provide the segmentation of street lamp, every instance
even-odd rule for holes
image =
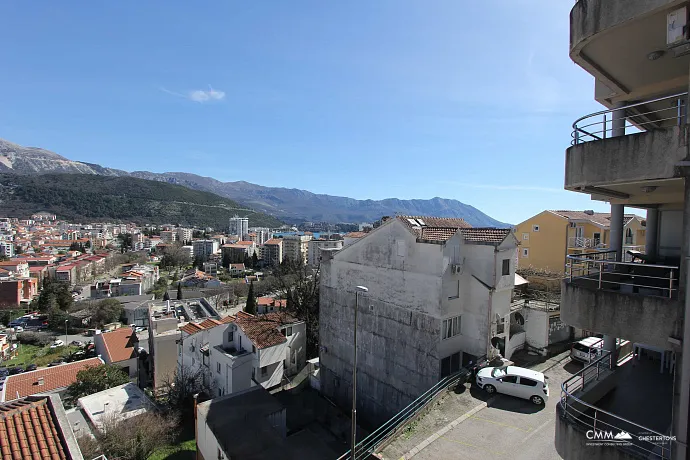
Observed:
[[[64,346],[67,346],[67,341],[68,323],[68,319],[66,319],[65,322],[65,339]]]
[[[352,383],[352,414],[351,443],[351,451],[350,458],[354,460],[356,455],[355,453],[356,443],[356,383],[357,361],[357,317],[360,294],[368,292],[368,288],[364,286],[356,286],[356,299],[354,313],[354,324],[353,353],[354,355],[353,360]]]

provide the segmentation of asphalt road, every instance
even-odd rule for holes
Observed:
[[[414,456],[414,460],[467,459],[509,458],[513,460],[553,460],[561,458],[556,451],[554,444],[555,422],[555,407],[559,399],[561,383],[580,369],[581,365],[567,361],[546,372],[549,378],[550,396],[545,406],[536,406],[528,401],[504,395],[498,395],[488,400],[488,406],[478,411]],[[484,392],[473,386],[471,394],[479,399],[486,399]]]

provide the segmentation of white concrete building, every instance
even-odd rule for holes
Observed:
[[[218,252],[219,248],[218,241],[209,239],[210,240],[197,240],[193,241],[193,251],[194,257],[203,257],[204,259],[208,259],[208,257]]]
[[[186,241],[191,241],[193,237],[193,229],[189,228],[183,228],[181,227],[176,230],[177,234],[177,240],[185,242]]]
[[[12,241],[6,240],[0,240],[0,256],[2,256],[10,258],[14,256],[14,245]]]
[[[463,219],[423,218],[400,216],[386,222],[363,238],[337,252],[324,250],[321,264],[320,315],[321,391],[343,407],[350,403],[351,393],[353,322],[356,286],[364,285],[370,290],[360,301],[358,329],[358,349],[363,357],[359,364],[358,399],[360,414],[373,424],[385,421],[431,387],[442,377],[483,356],[498,354],[489,342],[495,334],[499,318],[509,317],[515,270],[515,256],[518,242],[509,229],[471,228]]]
[[[244,390],[258,384],[268,389],[280,385],[284,376],[296,375],[306,364],[306,324],[283,313],[270,313],[265,315],[255,316],[240,311],[234,316],[226,317],[220,320],[208,319],[199,323],[189,323],[180,328],[181,336],[178,352],[178,373],[193,375],[201,371],[204,384],[209,387],[214,395],[220,396]]]
[[[239,239],[243,239],[245,235],[249,234],[249,221],[247,217],[240,217],[236,215],[229,219],[229,234],[234,235],[238,235]]]
[[[308,251],[309,241],[313,239],[311,235],[287,235],[282,238],[283,242],[283,259],[289,259],[293,261],[301,260],[305,265],[308,261]]]
[[[318,266],[320,263],[321,251],[325,249],[332,250],[338,250],[343,248],[344,242],[343,240],[331,240],[320,239],[309,241],[308,246],[308,265],[313,266]]]

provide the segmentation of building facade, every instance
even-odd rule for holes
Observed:
[[[315,240],[308,241],[308,248],[307,261],[309,266],[315,267],[320,264],[321,254],[322,250],[338,250],[343,248],[344,240],[334,240],[319,239]]]
[[[312,237],[311,235],[287,235],[282,238],[283,242],[283,257],[294,261],[302,261],[302,263],[307,264],[308,260],[308,244]]]
[[[235,216],[229,219],[229,235],[237,235],[241,241],[249,232],[249,222],[248,218],[235,215]]]
[[[269,266],[276,266],[281,264],[283,260],[283,239],[272,239],[265,242],[263,246],[262,258],[265,264]]]
[[[193,251],[194,257],[201,257],[206,261],[209,257],[217,252],[219,248],[218,242],[214,240],[197,240],[193,242]]]
[[[690,127],[687,114],[690,73],[688,2],[682,1],[579,0],[570,11],[570,59],[594,77],[594,98],[605,107],[594,113],[577,117],[570,137],[564,138],[565,156],[564,189],[610,204],[609,260],[584,262],[570,258],[565,262],[572,274],[563,281],[561,291],[561,319],[567,324],[603,335],[604,372],[600,366],[597,378],[574,391],[563,391],[556,420],[555,445],[562,458],[623,459],[653,456],[659,458],[688,459],[690,390],[690,296],[687,292],[690,272],[690,152],[687,140]],[[592,422],[576,423],[573,414],[582,400],[590,404],[590,410],[605,415],[608,426],[631,427],[629,446],[614,445],[592,449],[587,446],[586,430],[593,430]],[[624,208],[646,209],[644,254],[632,263],[624,263],[626,237]],[[629,339],[646,358],[642,360],[617,355],[616,339]],[[638,395],[654,391],[653,404],[640,406]],[[634,392],[626,391],[626,382],[634,386]],[[645,432],[651,433],[655,439],[643,439]],[[675,440],[662,439],[671,435]]]
[[[481,357],[499,353],[491,344],[500,319],[510,316],[511,291],[514,284],[516,241],[509,229],[474,229],[461,219],[422,218],[401,216],[390,220],[357,242],[337,252],[324,251],[321,263],[320,310],[320,338],[321,392],[345,408],[351,396],[352,340],[356,286],[368,286],[368,292],[361,298],[357,328],[358,349],[366,358],[358,363],[358,413],[373,425],[383,422],[430,388],[442,377]]]

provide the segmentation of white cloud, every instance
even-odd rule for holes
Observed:
[[[214,89],[209,85],[209,90],[193,90],[186,93],[182,93],[169,90],[163,87],[158,88],[162,91],[168,94],[187,99],[195,102],[202,103],[215,100],[219,101],[224,99],[226,93],[223,91]]]

